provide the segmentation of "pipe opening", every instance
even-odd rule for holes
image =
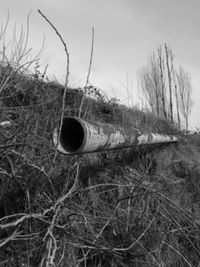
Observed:
[[[73,118],[64,118],[63,121],[62,130],[61,128],[60,142],[63,147],[67,152],[74,153],[78,151],[81,147],[83,143],[84,137],[84,130],[82,125],[80,122]]]

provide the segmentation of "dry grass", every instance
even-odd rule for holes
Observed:
[[[88,90],[89,94],[94,94],[96,99],[87,96],[80,88],[64,90],[63,86],[53,82],[45,82],[45,77],[27,73],[6,64],[0,66],[1,91],[0,96],[0,121],[10,121],[12,125],[0,126],[0,252],[0,266],[110,266],[114,267],[127,266],[198,266],[200,259],[200,229],[199,198],[200,190],[199,145],[200,139],[199,134],[188,137],[182,136],[179,144],[152,148],[132,149],[107,153],[98,153],[93,155],[68,157],[61,155],[54,157],[55,153],[51,139],[52,130],[59,123],[60,115],[64,108],[63,115],[77,115],[81,102],[83,114],[87,110],[86,118],[109,122],[113,122],[124,127],[136,127],[144,130],[178,134],[177,130],[167,122],[135,108],[129,109],[114,100],[107,101],[99,89],[91,86]],[[66,95],[63,106],[63,91]]]

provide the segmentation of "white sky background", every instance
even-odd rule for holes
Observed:
[[[6,1],[1,1],[0,16],[0,21],[5,22],[8,9],[10,13],[10,25],[25,23],[29,11],[32,10],[30,21],[30,29],[29,46],[36,51],[41,47],[44,33],[46,42],[41,61],[42,66],[49,64],[48,73],[55,75],[59,80],[64,82],[64,78],[66,70],[66,60],[63,47],[54,31],[37,12],[38,7],[46,15],[57,28],[62,35],[67,44],[70,55],[70,84],[77,86],[84,86],[87,74],[89,62],[91,45],[91,31],[93,26],[95,29],[95,39],[93,63],[90,79],[90,83],[104,90],[108,96],[114,96],[121,99],[123,102],[127,101],[128,95],[121,83],[127,84],[127,75],[129,80],[129,90],[135,104],[140,94],[137,89],[137,73],[147,62],[148,58],[157,48],[160,44],[168,43],[171,47],[174,53],[175,57],[174,63],[177,68],[181,65],[191,74],[193,87],[193,98],[194,104],[190,120],[191,128],[200,127],[200,48],[200,0],[102,0],[36,0],[32,1],[28,0],[8,0]]]

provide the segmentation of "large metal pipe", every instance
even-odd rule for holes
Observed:
[[[58,151],[68,155],[88,153],[101,151],[108,150],[126,148],[134,146],[149,144],[166,143],[177,142],[177,137],[174,136],[164,135],[153,133],[146,133],[134,128],[126,130],[121,127],[106,123],[96,122],[91,122],[74,117],[64,117],[62,127],[60,135],[60,140],[58,140],[59,136],[59,129],[55,128],[53,132],[53,142]]]

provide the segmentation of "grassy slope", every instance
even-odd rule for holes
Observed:
[[[63,87],[56,83],[48,82],[13,71],[10,67],[0,67],[0,88],[2,88],[0,96],[0,121],[11,120],[13,125],[0,128],[0,241],[0,266],[50,266],[45,264],[49,258],[57,266],[196,266],[200,261],[200,216],[199,211],[200,197],[200,153],[199,148],[200,138],[198,134],[186,138],[168,123],[149,114],[136,109],[129,109],[113,101],[107,102],[96,90],[96,100],[89,98],[85,100],[83,111],[88,119],[92,119],[115,123],[124,127],[137,127],[143,130],[177,134],[181,137],[179,144],[152,148],[134,149],[86,155],[82,157],[68,157],[55,154],[51,139],[52,130],[58,122],[61,106]],[[68,89],[66,100],[65,115],[77,115],[82,93],[81,89]]]

